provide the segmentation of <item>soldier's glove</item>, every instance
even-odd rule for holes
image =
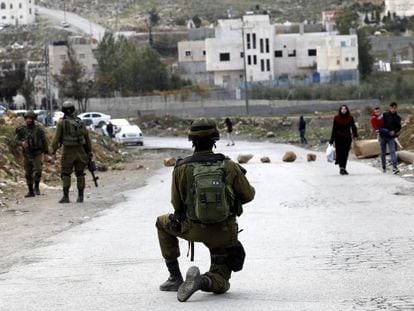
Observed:
[[[170,214],[169,217],[170,222],[168,223],[167,224],[167,228],[172,231],[180,232],[181,230],[181,225],[180,220],[181,222],[180,214],[176,212],[174,214]]]

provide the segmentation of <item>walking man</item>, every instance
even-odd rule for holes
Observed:
[[[380,129],[379,134],[380,138],[381,154],[381,160],[382,168],[383,172],[386,172],[386,157],[387,145],[389,150],[394,174],[398,174],[399,170],[397,167],[397,160],[395,146],[395,139],[399,136],[401,129],[401,117],[397,114],[398,108],[397,103],[393,102],[389,104],[389,110],[383,114],[383,128]]]
[[[233,146],[235,145],[233,137],[233,124],[231,120],[227,117],[225,120],[226,127],[227,133],[227,146]]]
[[[42,154],[48,154],[48,143],[43,129],[34,123],[38,116],[31,110],[25,113],[24,118],[27,124],[16,129],[16,139],[23,149],[24,161],[24,166],[26,181],[28,188],[28,192],[24,197],[33,197],[40,194],[39,184],[41,179],[42,171],[43,158]]]
[[[75,116],[75,108],[72,102],[67,101],[62,104],[62,111],[65,115],[57,123],[55,135],[52,142],[52,154],[56,153],[57,149],[63,145],[63,149],[61,161],[61,176],[63,188],[63,196],[59,202],[60,203],[69,203],[69,191],[71,184],[71,175],[74,169],[77,180],[78,195],[77,200],[78,203],[82,203],[84,199],[85,177],[84,171],[89,161],[92,157],[92,149],[88,131],[81,119]]]
[[[305,137],[306,129],[306,121],[305,121],[303,116],[300,116],[299,123],[299,129],[301,144],[307,144],[307,141]]]
[[[189,138],[192,142],[195,149],[193,155],[186,158],[178,160],[173,172],[172,181],[172,196],[171,200],[174,210],[174,214],[166,214],[158,217],[156,223],[161,251],[170,275],[166,282],[160,285],[160,291],[177,291],[177,299],[181,302],[186,301],[198,290],[220,294],[225,293],[230,287],[229,281],[232,271],[238,271],[242,269],[245,253],[242,245],[238,240],[238,225],[236,219],[242,212],[242,204],[252,201],[255,195],[255,190],[249,183],[245,175],[246,171],[240,166],[223,155],[213,153],[212,149],[219,137],[219,132],[214,121],[206,119],[202,119],[193,122],[189,130]],[[184,282],[181,274],[178,261],[180,251],[177,237],[194,242],[200,242],[207,246],[210,252],[211,265],[208,272],[201,274],[198,267],[194,266],[189,268]]]

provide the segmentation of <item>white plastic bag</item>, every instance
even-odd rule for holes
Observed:
[[[327,161],[330,162],[334,162],[336,157],[335,147],[333,145],[329,144],[326,150]]]

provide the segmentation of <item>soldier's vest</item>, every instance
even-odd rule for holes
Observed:
[[[180,164],[186,164],[187,186],[187,196],[185,201],[186,209],[186,217],[190,220],[208,224],[221,222],[227,219],[231,213],[233,202],[234,204],[234,194],[232,188],[226,181],[226,173],[224,167],[224,155],[220,154],[212,154],[207,156],[195,157],[190,157],[182,160]]]
[[[63,127],[62,144],[65,146],[78,146],[85,145],[86,142],[85,137],[85,133],[86,129],[84,124],[80,118],[65,118],[61,121],[63,122]]]

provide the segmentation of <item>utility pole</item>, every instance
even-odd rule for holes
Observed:
[[[45,79],[46,97],[46,102],[47,110],[51,111],[52,110],[50,98],[50,91],[49,72],[49,63],[48,46],[46,42],[45,45],[44,53],[45,65]]]
[[[246,62],[247,58],[246,54],[245,41],[244,21],[242,21],[242,35],[243,55],[243,61],[244,77],[245,97],[246,114],[249,115],[249,99],[248,90],[247,71],[247,67]]]

